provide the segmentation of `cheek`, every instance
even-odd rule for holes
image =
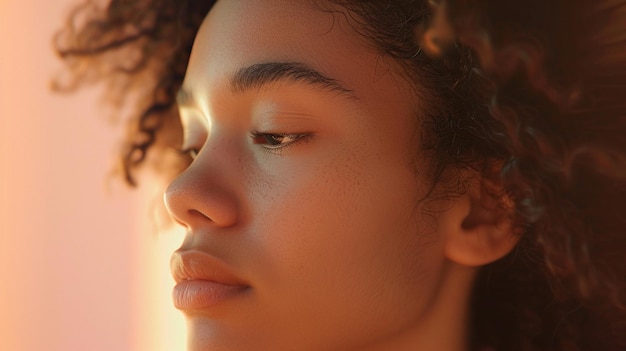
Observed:
[[[339,257],[330,253],[353,243],[352,233],[360,229],[352,226],[354,211],[361,207],[359,193],[363,188],[363,181],[342,158],[337,157],[332,163],[327,159],[308,159],[280,170],[273,177],[264,176],[255,182],[255,194],[252,198],[252,223],[254,244],[266,264],[264,273],[272,280],[293,279],[284,275],[285,271],[311,270],[315,267],[334,265]]]
[[[287,172],[276,178],[257,182],[259,191],[254,198],[259,199],[254,206],[254,243],[257,266],[255,274],[259,279],[259,292],[269,301],[274,301],[273,313],[284,314],[286,323],[297,324],[293,319],[294,315],[308,316],[307,321],[318,318],[338,324],[347,323],[363,325],[359,330],[376,330],[382,321],[392,326],[416,317],[426,300],[428,275],[437,257],[435,248],[424,245],[423,238],[427,236],[416,200],[421,190],[413,171],[405,159],[385,157],[376,153],[365,151],[361,153],[336,153],[334,159],[324,158]]]
[[[409,250],[408,259],[418,263],[417,254],[425,233],[424,218],[416,202],[424,191],[406,155],[408,142],[387,143],[385,137],[379,140],[355,133],[354,140],[334,149],[328,149],[302,160],[297,156],[276,164],[271,173],[265,172],[250,179],[252,234],[255,246],[275,265],[277,273],[289,267],[293,269],[313,269],[317,267],[327,267],[335,272],[343,267],[348,267],[353,276],[359,267],[370,272],[387,269],[389,265],[406,266],[397,256]]]

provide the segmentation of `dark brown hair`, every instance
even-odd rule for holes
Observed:
[[[509,256],[481,269],[472,301],[471,346],[474,350],[488,345],[500,350],[541,351],[626,350],[626,136],[626,0],[526,0],[451,0],[432,3],[414,0],[337,0],[359,25],[357,29],[374,42],[382,54],[402,62],[409,77],[426,92],[422,97],[427,104],[422,117],[422,153],[430,159],[434,184],[460,178],[461,171],[472,168],[498,180],[517,207],[514,220],[520,234],[519,244]],[[178,142],[180,128],[173,98],[182,81],[194,36],[213,2],[186,0],[114,0],[104,8],[91,1],[77,8],[55,40],[58,53],[69,65],[71,81],[60,80],[67,89],[84,82],[105,81],[116,93],[116,102],[129,95],[136,112],[128,121],[129,129],[122,160],[127,182],[134,184],[133,172],[152,151],[157,155]],[[457,192],[464,191],[460,185],[450,188]],[[495,163],[499,171],[495,176],[491,171]]]
[[[513,292],[523,307],[513,311],[502,308],[528,320],[521,326],[529,338],[520,340],[523,349],[593,350],[626,350],[626,259],[622,256],[626,246],[626,110],[626,1],[451,1],[440,3],[438,10],[450,30],[441,35],[445,47],[446,33],[455,33],[459,42],[475,50],[483,71],[498,87],[490,99],[490,114],[504,125],[507,141],[503,145],[510,155],[500,177],[516,202],[517,222],[525,228],[524,241],[517,251],[520,276],[518,281],[502,276],[504,284],[493,284],[494,278],[484,276],[503,269],[506,260],[483,272],[483,291],[475,295],[484,300],[488,289],[519,285]],[[498,326],[491,326],[482,335],[495,332]],[[539,300],[542,289],[544,302]]]

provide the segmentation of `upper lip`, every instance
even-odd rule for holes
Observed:
[[[224,262],[213,256],[197,250],[178,250],[171,256],[170,264],[172,275],[177,283],[189,280],[205,280],[225,285],[242,286],[249,286],[247,283],[235,275],[232,271]]]

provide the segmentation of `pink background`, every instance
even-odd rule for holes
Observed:
[[[51,50],[51,37],[75,1],[0,0],[0,350],[36,351],[87,350],[93,351],[132,350],[182,350],[184,334],[181,316],[171,307],[168,262],[170,253],[182,238],[178,232],[155,234],[150,219],[154,190],[127,191],[120,182],[107,180],[107,174],[112,168],[120,130],[107,122],[107,110],[97,103],[98,92],[92,88],[73,95],[53,95],[48,88],[50,79],[62,67]]]

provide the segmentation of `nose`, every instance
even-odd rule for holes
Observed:
[[[239,215],[239,207],[232,177],[227,179],[227,172],[218,172],[219,166],[215,164],[211,164],[209,159],[201,159],[202,153],[189,167],[170,183],[165,192],[164,199],[166,207],[170,215],[178,222],[192,231],[206,226],[229,227],[237,223]]]

